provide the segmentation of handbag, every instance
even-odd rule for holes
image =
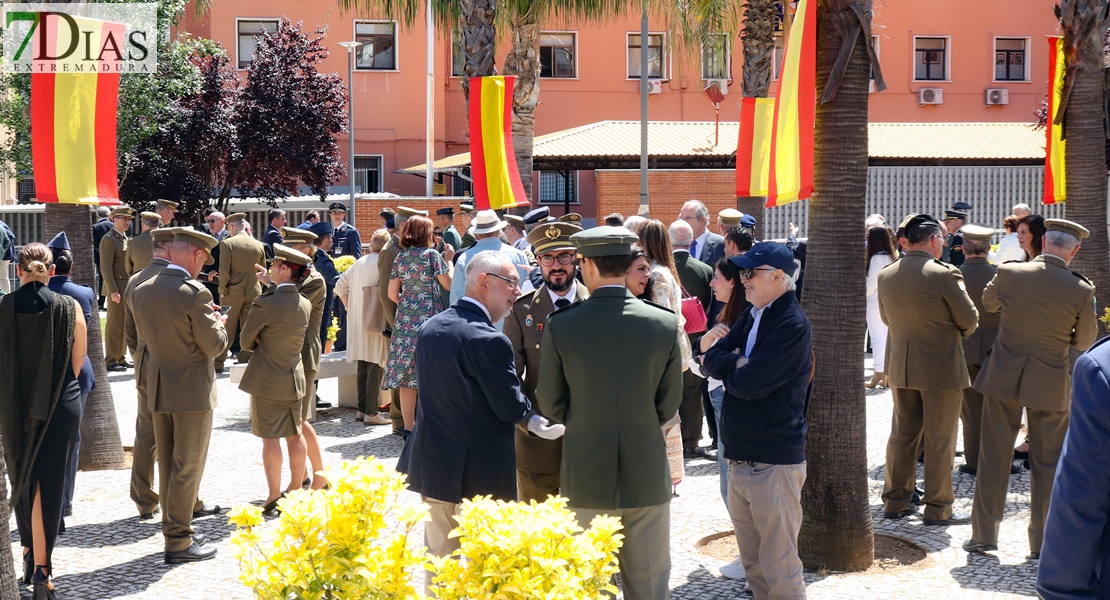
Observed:
[[[688,293],[683,286],[681,286],[682,292],[681,308],[682,314],[685,319],[684,331],[690,335],[707,331],[708,319],[703,306],[699,298]]]
[[[363,287],[362,310],[362,320],[364,329],[373,332],[381,333],[385,330],[384,309],[379,297],[379,287],[375,285]]]

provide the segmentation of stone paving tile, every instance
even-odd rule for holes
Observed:
[[[140,521],[128,496],[129,471],[79,472],[73,516],[67,519],[68,531],[60,539],[54,557],[57,590],[61,598],[88,600],[105,598],[184,599],[251,599],[251,593],[237,581],[238,567],[231,552],[226,514],[195,520],[196,531],[207,534],[221,552],[214,561],[172,566],[163,564],[159,521]],[[926,560],[910,569],[864,575],[852,574],[806,575],[808,597],[823,599],[891,598],[1002,599],[1035,597],[1036,563],[1025,562],[1028,515],[1029,472],[1011,478],[1011,495],[1000,535],[1000,551],[989,556],[967,555],[958,546],[970,536],[970,526],[926,527],[917,516],[898,521],[882,519],[880,499],[886,443],[891,416],[891,396],[888,390],[869,390],[868,395],[868,427],[869,485],[876,532],[908,539],[928,551]],[[742,584],[719,576],[720,561],[699,553],[693,545],[704,537],[731,529],[731,523],[719,497],[716,463],[699,459],[686,462],[686,476],[671,507],[672,598],[696,600],[751,598],[742,591]],[[201,492],[203,500],[226,507],[250,501],[260,505],[265,493],[260,442],[248,432],[249,400],[222,375],[217,382],[220,405],[215,412],[211,445]],[[353,410],[334,409],[322,412],[316,426],[327,463],[371,454],[394,465],[402,445],[386,426],[368,427],[353,421]],[[110,377],[125,446],[132,442],[136,400],[131,371]],[[970,511],[974,478],[953,471],[958,511]],[[321,383],[320,395],[333,400],[338,392],[334,379]],[[13,551],[20,551],[12,517]]]

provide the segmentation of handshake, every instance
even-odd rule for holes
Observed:
[[[565,432],[565,426],[561,424],[552,424],[544,417],[540,415],[534,415],[528,419],[527,428],[528,431],[540,438],[550,440],[554,440],[563,436]]]

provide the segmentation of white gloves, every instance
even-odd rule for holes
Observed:
[[[561,424],[551,424],[545,417],[538,415],[533,415],[529,420],[527,424],[527,430],[537,436],[543,439],[552,440],[562,437],[565,432],[565,426]]]

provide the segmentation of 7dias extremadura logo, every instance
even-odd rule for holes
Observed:
[[[2,71],[10,73],[154,73],[157,69],[157,5],[152,3],[89,4],[4,3],[0,8],[3,26],[3,50]]]

